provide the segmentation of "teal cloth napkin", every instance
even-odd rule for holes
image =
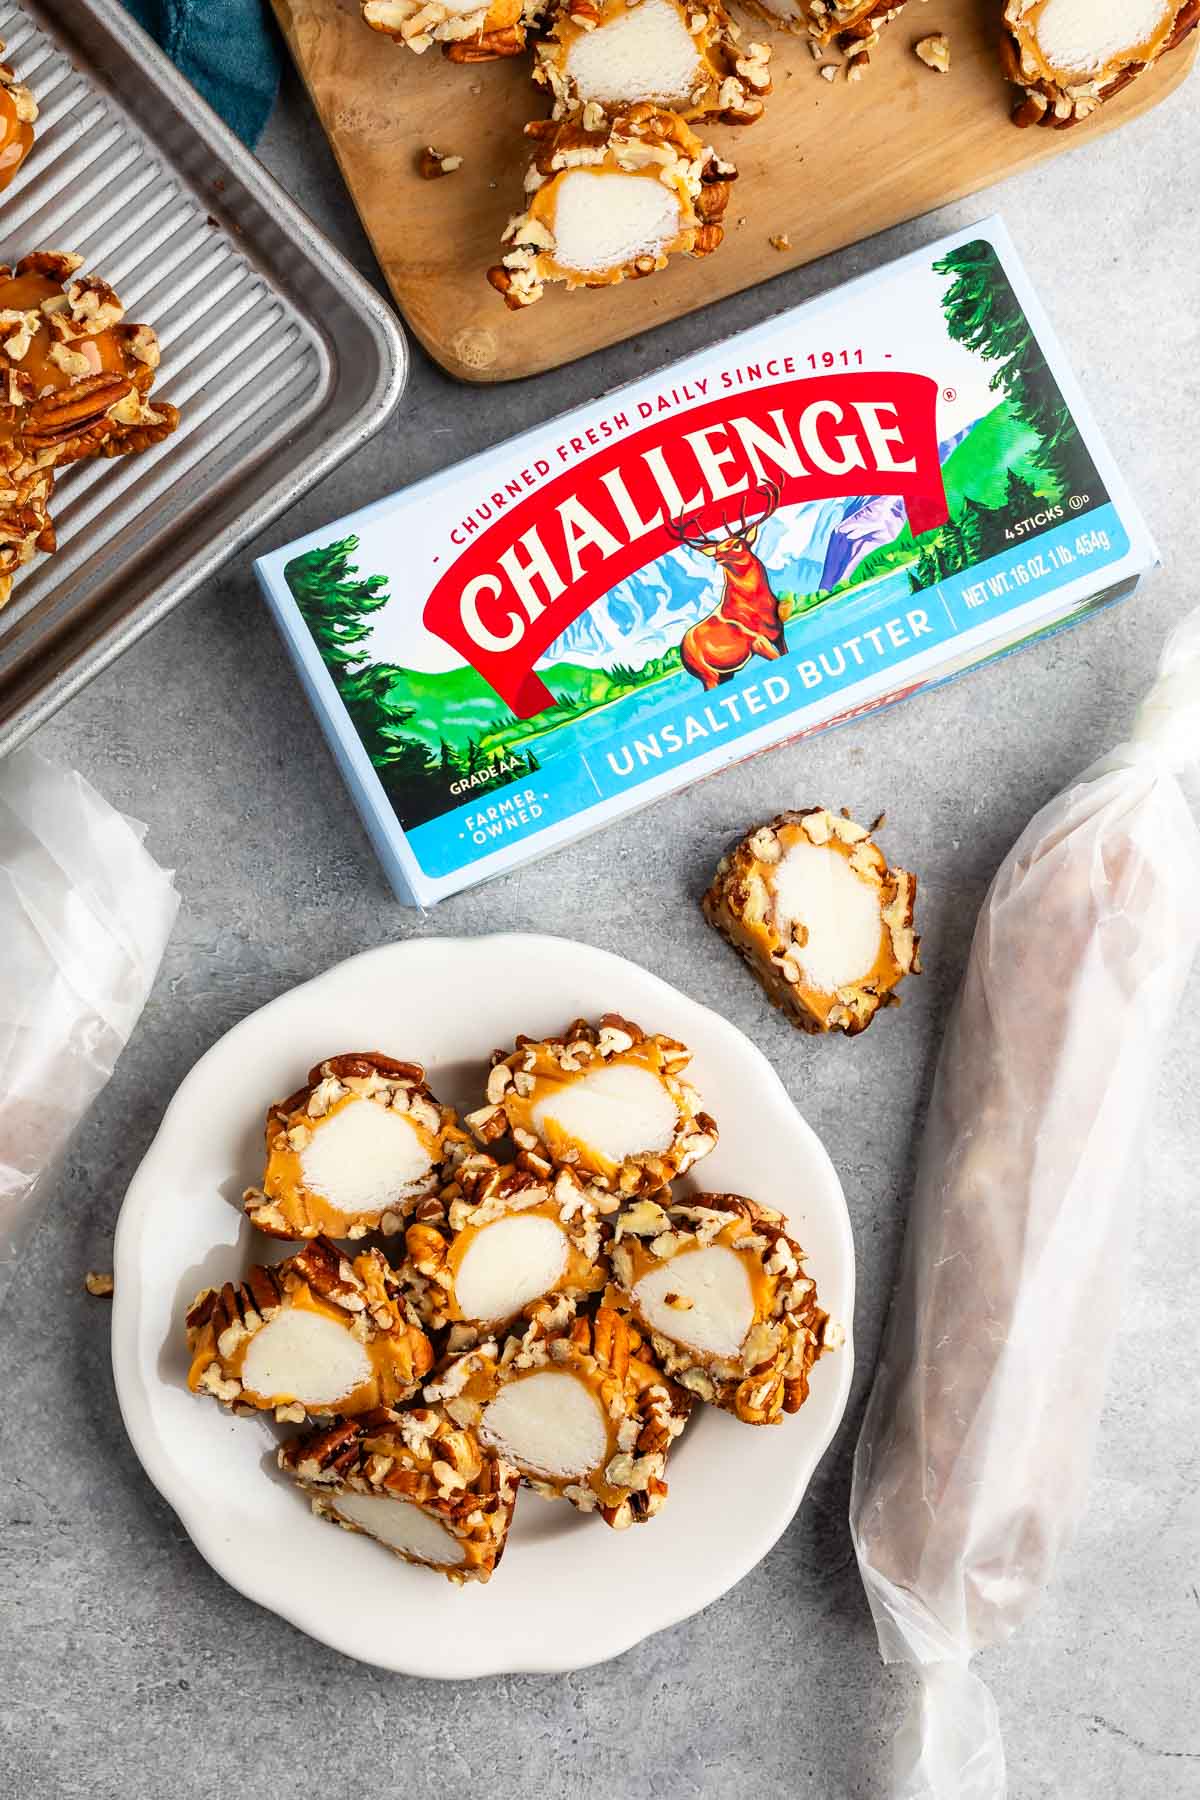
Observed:
[[[275,101],[280,75],[279,37],[264,0],[123,0],[127,9],[245,144],[255,145]]]

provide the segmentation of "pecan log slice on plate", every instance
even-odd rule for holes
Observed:
[[[313,1068],[304,1087],[269,1109],[266,1126],[267,1159],[262,1188],[247,1189],[243,1203],[252,1223],[268,1234],[289,1240],[310,1238],[322,1233],[354,1240],[377,1228],[395,1234],[418,1202],[439,1190],[463,1156],[473,1148],[451,1108],[443,1106],[429,1093],[420,1064],[397,1061],[377,1051],[330,1056]]]
[[[691,1393],[753,1424],[769,1424],[798,1409],[807,1397],[809,1372],[823,1349],[836,1347],[839,1333],[818,1305],[814,1282],[803,1271],[803,1250],[785,1231],[783,1216],[738,1195],[702,1193],[674,1203],[665,1192],[657,1199],[636,1200],[617,1216],[611,1260],[615,1286],[610,1297],[646,1334],[662,1368]]]
[[[277,1418],[300,1422],[306,1417],[351,1416],[411,1398],[433,1365],[433,1350],[380,1251],[370,1250],[350,1260],[327,1238],[317,1238],[279,1265],[250,1267],[242,1282],[200,1292],[185,1319],[190,1357],[189,1388],[238,1411],[275,1411]]]
[[[641,1027],[615,1014],[603,1015],[597,1027],[578,1019],[558,1038],[538,1040],[519,1035],[513,1052],[496,1051],[487,1087],[488,1104],[466,1120],[486,1144],[510,1133],[521,1150],[540,1151],[554,1164],[588,1175],[594,1185],[623,1193],[653,1191],[667,1184],[712,1150],[717,1140],[716,1122],[701,1108],[700,1096],[681,1076],[691,1059],[687,1047],[671,1038],[643,1033]]]
[[[442,1402],[450,1417],[478,1432],[481,1441],[515,1466],[528,1485],[547,1498],[564,1498],[582,1512],[596,1512],[615,1530],[651,1518],[667,1500],[666,1459],[671,1444],[682,1430],[692,1406],[691,1396],[656,1367],[629,1321],[607,1306],[574,1318],[571,1302],[561,1298],[534,1306],[525,1331],[511,1334],[502,1346],[492,1339],[453,1361],[426,1390],[426,1398]]]
[[[481,1442],[475,1433],[457,1425],[438,1407],[413,1406],[399,1412],[385,1407],[292,1440],[278,1450],[278,1466],[309,1494],[314,1512],[347,1529],[370,1536],[405,1560],[438,1570],[455,1583],[488,1582],[504,1551],[519,1482],[517,1471]]]
[[[570,1168],[558,1169],[535,1152],[522,1152],[515,1165],[501,1165],[482,1152],[466,1160],[440,1195],[420,1203],[406,1233],[406,1256],[395,1272],[427,1330],[449,1329],[449,1350],[465,1349],[511,1324],[528,1306],[554,1292],[579,1299],[603,1289],[607,1276],[600,1257],[605,1234],[602,1217],[618,1204],[610,1193],[583,1180]]]

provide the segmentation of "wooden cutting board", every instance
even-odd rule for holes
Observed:
[[[447,63],[436,48],[419,57],[363,24],[358,0],[272,0],[400,311],[424,346],[453,376],[486,383],[537,373],[639,333],[1072,149],[1148,110],[1186,79],[1200,33],[1084,123],[1065,131],[1014,128],[1008,117],[1014,91],[999,73],[996,50],[998,4],[980,0],[915,0],[889,28],[860,82],[822,80],[805,42],[739,13],[750,35],[773,45],[773,88],[763,119],[747,128],[696,126],[741,171],[726,216],[726,241],[711,258],[678,260],[646,280],[569,294],[549,286],[542,302],[512,314],[484,278],[510,214],[520,209],[528,148],[521,126],[549,110],[524,58],[464,67]],[[941,76],[917,61],[911,45],[936,30],[948,33],[953,69]],[[465,158],[458,172],[431,182],[417,175],[416,158],[427,143]],[[791,244],[780,252],[768,240],[782,234]]]

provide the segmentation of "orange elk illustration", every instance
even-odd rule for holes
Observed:
[[[782,492],[777,484],[765,480],[747,494],[746,502],[736,520],[722,512],[719,530],[701,530],[696,514],[667,522],[669,532],[680,544],[714,558],[724,572],[724,588],[716,608],[688,629],[680,644],[683,666],[709,691],[739,673],[755,654],[771,661],[779,658],[785,650],[784,616],[765,569],[752,547],[760,527],[779,505]]]

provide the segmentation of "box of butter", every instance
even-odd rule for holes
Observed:
[[[421,906],[514,866],[734,760],[862,714],[985,661],[1129,592],[1157,555],[1137,508],[1103,443],[1001,222],[992,219],[617,391],[262,557],[255,569],[373,841],[400,898]]]

